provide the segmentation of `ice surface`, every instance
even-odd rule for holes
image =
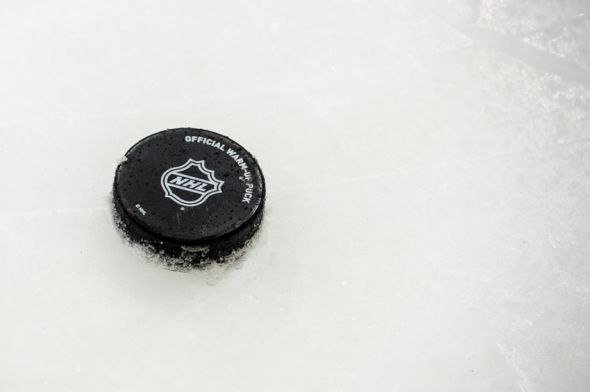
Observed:
[[[2,183],[0,202],[0,391],[476,391],[577,392],[590,390],[590,135],[590,6],[586,0],[376,1],[113,1],[2,1],[0,8],[0,176]],[[115,166],[128,147],[150,132],[181,126],[201,127],[228,134],[257,155],[268,181],[268,205],[261,235],[240,264],[207,272],[177,273],[141,259],[117,234],[110,215],[109,196]]]

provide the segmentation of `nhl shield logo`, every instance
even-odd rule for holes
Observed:
[[[214,171],[207,169],[203,160],[199,161],[189,159],[184,165],[171,168],[164,172],[161,178],[161,185],[165,192],[165,197],[169,198],[180,205],[188,207],[193,207],[201,205],[211,196],[222,192],[221,186],[225,183],[215,178]]]

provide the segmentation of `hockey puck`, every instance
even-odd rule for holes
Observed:
[[[181,128],[163,131],[144,138],[129,149],[116,171],[113,189],[113,203],[118,226],[132,242],[138,243],[163,256],[169,264],[190,265],[195,266],[214,261],[219,262],[239,253],[259,228],[262,219],[265,200],[265,181],[259,165],[253,156],[236,142],[227,137],[207,130],[188,128]]]

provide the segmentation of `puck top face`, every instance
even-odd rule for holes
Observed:
[[[179,128],[160,132],[147,137],[136,144],[126,154],[125,159],[117,168],[114,187],[115,201],[131,221],[155,237],[160,239],[188,245],[198,245],[229,236],[248,225],[262,211],[265,194],[265,184],[261,170],[252,155],[237,143],[225,136],[206,130],[187,128]]]

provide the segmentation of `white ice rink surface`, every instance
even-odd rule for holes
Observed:
[[[0,0],[0,391],[311,391],[588,392],[590,385],[590,2],[582,0],[212,1],[26,1]],[[227,134],[256,154],[268,180],[268,207],[262,233],[245,258],[236,265],[205,272],[182,273],[169,271],[135,253],[115,232],[109,209],[109,194],[117,161],[132,144],[149,133],[181,126],[200,127]]]

